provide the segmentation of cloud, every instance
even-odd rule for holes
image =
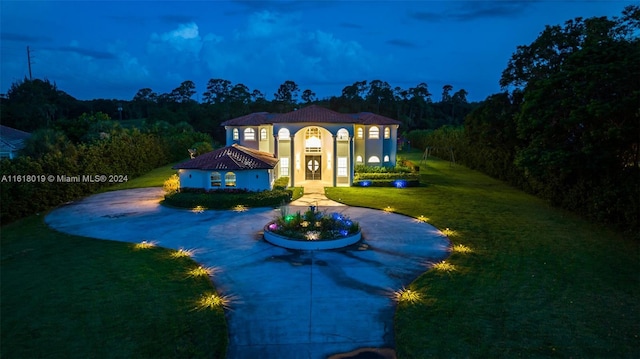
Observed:
[[[404,40],[398,39],[393,39],[386,41],[386,43],[394,46],[406,48],[416,48],[418,47],[415,43]]]
[[[35,36],[20,34],[12,33],[8,33],[2,32],[0,35],[0,40],[3,41],[28,42],[29,43],[50,42],[52,38],[44,36]]]
[[[65,52],[71,52],[96,59],[115,59],[116,57],[114,54],[106,52],[87,49],[77,47],[73,46],[65,46],[52,49]]]
[[[488,18],[507,18],[522,15],[536,1],[519,1],[515,2],[499,1],[466,1],[458,4],[456,8],[449,10],[444,10],[440,12],[430,11],[417,11],[409,12],[408,16],[415,20],[427,22],[455,21],[464,22]]]

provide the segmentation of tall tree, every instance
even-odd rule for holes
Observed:
[[[309,89],[305,89],[307,90],[304,90],[301,97],[304,102],[308,104],[316,100],[315,99],[316,94]]]
[[[282,102],[286,104],[295,104],[297,101],[298,94],[300,90],[297,84],[294,81],[288,80],[281,84],[278,90],[274,95],[274,100]]]
[[[193,101],[191,97],[196,94],[196,87],[194,82],[190,80],[185,80],[187,81],[182,82],[180,86],[176,88],[171,92],[170,96],[175,102],[182,103],[187,103]]]
[[[231,81],[222,79],[210,79],[206,87],[206,90],[203,94],[203,102],[210,104],[214,103],[218,104],[225,101],[229,96],[232,88]]]

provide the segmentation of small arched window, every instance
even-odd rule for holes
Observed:
[[[290,134],[289,130],[285,128],[281,128],[278,132],[278,139],[281,140],[289,140],[290,138]]]
[[[361,156],[357,156],[356,158],[356,162],[358,163],[362,163],[363,161],[363,157]]]
[[[211,187],[220,187],[221,185],[221,176],[219,172],[212,172],[210,176],[210,181]]]
[[[337,140],[344,141],[348,140],[349,138],[349,134],[347,130],[343,128],[337,132]]]
[[[389,127],[385,127],[384,130],[384,137],[385,139],[389,139],[390,137],[390,129]]]
[[[379,132],[380,132],[378,127],[376,126],[374,126],[369,129],[369,139],[379,139]]]
[[[384,158],[384,162],[388,162],[390,161],[390,157],[387,155],[385,155]]]
[[[380,161],[379,157],[375,156],[371,156],[368,160],[368,163],[380,163]]]
[[[357,129],[357,137],[358,139],[362,139],[364,135],[364,131],[361,127]]]
[[[233,131],[233,140],[238,140],[239,138],[239,132],[237,128],[234,128]]]
[[[235,173],[231,172],[227,172],[225,175],[225,187],[236,187],[236,177]]]
[[[244,131],[244,140],[248,140],[253,141],[255,140],[255,130],[252,128],[246,128]]]
[[[260,140],[263,141],[267,140],[267,129],[263,128],[260,131]]]

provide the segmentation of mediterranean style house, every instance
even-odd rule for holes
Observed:
[[[396,165],[397,133],[400,121],[371,113],[343,114],[316,105],[312,105],[287,113],[254,113],[223,122],[226,132],[226,146],[236,145],[273,155],[278,161],[274,168],[274,179],[285,176],[289,177],[289,185],[294,186],[305,181],[319,181],[326,186],[352,186],[355,165],[384,166],[392,167]]]

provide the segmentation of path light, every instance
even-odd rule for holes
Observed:
[[[394,212],[395,209],[389,206],[388,206],[383,209],[383,210],[388,213]]]
[[[233,211],[238,212],[243,212],[248,211],[248,207],[245,206],[241,204],[238,204],[232,208]]]
[[[195,252],[194,250],[186,250],[182,248],[180,248],[180,249],[171,253],[171,257],[174,258],[184,258],[193,256]]]
[[[416,221],[420,222],[424,222],[424,223],[428,222],[429,218],[426,217],[422,215],[420,215],[420,216],[416,218]]]
[[[452,245],[451,251],[454,253],[460,253],[464,254],[471,253],[474,251],[469,247],[461,244],[457,244],[453,246]]]
[[[197,309],[203,310],[206,309],[211,309],[228,308],[231,301],[230,297],[220,295],[216,293],[208,293],[201,296],[201,298],[197,302]]]
[[[458,235],[457,231],[451,229],[447,227],[442,232],[445,236],[450,237],[456,237]]]
[[[217,270],[213,267],[207,267],[199,266],[195,268],[188,271],[188,275],[191,277],[196,277],[194,278],[201,277],[209,277],[213,275],[216,271]]]
[[[147,249],[155,247],[156,245],[154,242],[150,242],[145,240],[141,242],[134,245],[135,249]]]
[[[433,264],[433,269],[434,269],[441,272],[453,272],[457,270],[455,266],[445,261],[444,261],[437,263]]]
[[[396,302],[401,303],[411,303],[413,304],[422,301],[422,296],[419,292],[409,289],[403,287],[399,290],[393,292],[393,298]]]
[[[194,213],[200,214],[198,213],[203,213],[205,209],[206,208],[200,205],[197,206],[192,209],[193,214]]]

